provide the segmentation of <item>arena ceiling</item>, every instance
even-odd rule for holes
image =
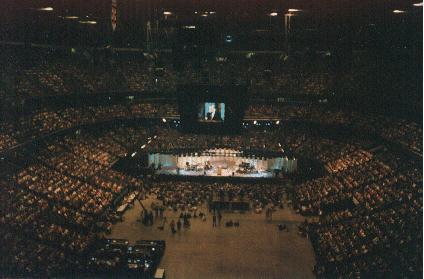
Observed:
[[[155,12],[160,12],[163,10],[170,10],[176,13],[188,13],[196,11],[202,11],[213,10],[222,15],[247,14],[252,19],[256,18],[267,11],[285,12],[289,9],[299,9],[320,16],[331,15],[343,17],[351,14],[358,15],[363,15],[382,16],[395,10],[404,11],[408,13],[423,13],[418,5],[423,2],[420,0],[370,0],[362,1],[340,0],[323,0],[319,1],[303,0],[271,0],[267,1],[251,0],[208,0],[204,1],[192,0],[161,0],[157,1],[147,0],[117,0],[118,7],[122,7],[121,14],[125,12],[125,7],[138,7],[151,8]],[[45,0],[2,0],[4,6],[1,10],[3,20],[14,16],[20,11],[28,9],[37,9],[45,7],[51,7],[56,11],[60,13],[67,13],[78,16],[83,16],[90,15],[98,17],[108,16],[109,12],[109,6],[113,0],[63,0],[59,1]]]
[[[258,42],[268,36],[270,41],[280,38],[284,31],[285,15],[289,14],[296,15],[295,21],[298,29],[302,29],[306,35],[305,41],[325,41],[324,45],[328,45],[327,41],[336,41],[340,36],[332,34],[343,33],[346,34],[351,31],[361,35],[376,37],[374,34],[384,33],[384,36],[393,36],[390,40],[410,41],[406,46],[422,45],[422,0],[366,0],[367,1],[321,0],[3,0],[0,8],[0,40],[22,41],[43,41],[44,43],[64,44],[67,40],[85,44],[107,45],[112,41],[118,42],[121,46],[139,46],[145,40],[147,21],[158,23],[159,28],[178,28],[184,25],[208,24],[220,32],[221,37],[230,34],[237,37],[237,32],[243,35],[249,32],[272,31],[278,35],[269,37],[267,34],[266,36],[256,34],[244,40]],[[113,40],[111,37],[112,24],[111,24],[112,2],[116,1],[117,31]]]

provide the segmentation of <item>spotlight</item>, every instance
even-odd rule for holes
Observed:
[[[53,7],[45,7],[37,9],[39,11],[53,11],[54,10]]]
[[[98,23],[96,21],[88,20],[79,20],[81,21],[77,21],[81,24],[94,25]]]

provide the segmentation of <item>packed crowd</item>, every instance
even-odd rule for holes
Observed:
[[[248,106],[246,111],[245,114],[245,118],[250,119],[282,119],[284,110],[282,109],[282,105],[266,104],[253,104]]]
[[[100,62],[91,62],[83,61],[77,58],[71,59],[65,59],[47,56],[37,59],[29,68],[25,67],[19,68],[16,83],[16,88],[17,92],[20,96],[41,97],[46,96],[75,94],[76,92],[90,94],[98,92],[108,92],[118,90],[125,90],[126,88],[122,80],[122,75],[113,75],[111,70],[116,70],[110,63]]]
[[[132,103],[125,105],[96,106],[69,107],[62,110],[51,111],[45,110],[38,111],[28,116],[22,116],[17,119],[15,123],[4,123],[0,124],[0,151],[6,150],[30,139],[48,134],[54,132],[86,124],[111,121],[117,119],[155,118],[166,117],[175,117],[177,114],[177,106],[173,104],[169,104],[147,103],[143,102],[141,103]]]
[[[336,110],[327,106],[309,105],[302,105],[252,104],[246,109],[245,117],[249,119],[273,119],[277,118],[287,122],[306,122],[315,123],[320,125],[339,126],[349,128],[365,135],[375,135],[380,137],[385,140],[399,144],[416,153],[422,153],[423,150],[422,145],[422,125],[414,122],[376,114],[362,113],[354,111],[348,111]]]
[[[137,53],[133,55],[125,53],[121,55],[111,56],[104,54],[91,55],[69,54],[57,56],[53,53],[46,53],[34,51],[30,65],[26,65],[26,56],[20,53],[16,54],[16,61],[23,60],[20,66],[16,66],[16,91],[20,97],[36,97],[77,94],[92,94],[110,92],[166,93],[176,91],[178,84],[185,83],[199,83],[213,85],[236,84],[247,85],[251,93],[259,97],[272,97],[284,95],[309,95],[320,96],[328,94],[332,87],[334,76],[327,67],[306,71],[300,65],[294,66],[281,59],[276,55],[262,55],[250,56],[240,55],[220,56],[178,63],[166,55]]]
[[[131,189],[143,189],[144,185],[142,180],[110,169],[114,159],[124,155],[127,149],[146,141],[147,129],[120,126],[104,131],[84,130],[77,134],[48,139],[38,144],[37,150],[20,150],[16,157],[10,158],[7,164],[13,165],[12,171],[5,174],[0,184],[0,200],[3,205],[0,209],[1,253],[0,270],[6,272],[42,276],[83,271],[87,260],[87,252],[96,237],[96,232],[107,230],[116,217],[110,209]]]
[[[72,220],[78,220],[82,218],[83,213],[76,209],[64,206],[28,189],[19,187],[11,181],[2,181],[1,185],[0,198],[2,203],[0,220],[1,226],[0,250],[2,254],[0,265],[3,275],[9,272],[14,275],[17,270],[21,274],[30,274],[34,276],[40,272],[51,274],[62,271],[69,271],[68,267],[77,268],[82,257],[82,253],[90,244],[93,239],[93,235],[84,232],[67,221]],[[87,224],[94,222],[90,220]]]
[[[62,110],[36,112],[28,117],[21,117],[14,124],[8,123],[1,124],[0,141],[0,150],[5,150],[14,146],[23,141],[52,132],[69,128],[84,124],[109,121],[116,119],[178,117],[178,110],[175,104],[144,103],[132,103],[125,105],[97,106],[69,107]],[[323,125],[337,125],[349,128],[353,131],[367,135],[378,135],[381,139],[397,144],[417,153],[422,153],[422,127],[415,123],[372,115],[366,115],[362,116],[357,113],[350,113],[335,112],[321,107],[260,105],[248,107],[246,118],[260,119],[259,116],[273,118],[280,118],[284,121],[295,121]],[[322,149],[333,149],[338,142],[324,139],[299,136],[289,133],[280,138],[271,136],[268,132],[268,138],[263,140],[258,137],[251,137],[252,146],[261,146],[271,150],[278,150],[278,142],[294,149],[298,149],[299,153],[310,153],[320,156]],[[205,148],[211,145],[206,136],[199,138],[176,134],[168,131],[162,135],[166,141],[157,148],[167,150],[165,149],[192,147]],[[232,148],[242,145],[248,146],[246,137],[221,137],[221,145],[215,142],[214,145]],[[348,157],[350,153],[354,153],[356,148],[348,145],[345,152]],[[166,137],[173,137],[177,141],[173,142],[167,141]],[[315,145],[311,144],[314,140],[322,141]],[[322,161],[328,161],[325,157]],[[309,151],[304,148],[311,148]]]
[[[364,277],[383,278],[389,276],[408,278],[414,278],[423,272],[419,269],[422,258],[422,170],[417,162],[406,158],[402,158],[388,150],[383,150],[373,154],[367,153],[354,159],[354,163],[339,171],[333,172],[329,171],[326,176],[305,183],[298,186],[295,193],[296,203],[301,214],[311,214],[320,216],[320,222],[306,224],[302,229],[306,230],[309,234],[313,243],[317,258],[316,273],[319,278],[338,277]]]
[[[132,102],[108,105],[89,105],[77,107],[68,107],[60,109],[39,109],[29,115],[15,117],[15,123],[2,122],[0,133],[0,150],[7,149],[26,139],[47,133],[80,125],[117,119],[178,117],[179,115],[176,103]],[[330,125],[343,126],[355,130],[359,133],[378,136],[382,139],[398,144],[416,153],[422,153],[422,126],[417,123],[393,117],[349,111],[335,110],[324,105],[286,105],[259,103],[249,105],[244,115],[246,119],[278,119],[282,122],[289,121],[311,122],[321,125]]]
[[[237,201],[245,201],[251,204],[252,208],[259,208],[263,209],[270,206],[275,207],[281,206],[284,192],[284,186],[279,184],[251,183],[253,184],[239,183],[202,183],[173,181],[160,181],[152,184],[149,190],[157,196],[158,200],[162,201],[164,206],[168,207],[174,210],[180,210],[191,209],[195,207],[207,206],[211,206],[212,201],[216,200]]]
[[[295,188],[294,203],[301,213],[321,216],[319,222],[306,224],[303,229],[310,235],[317,255],[317,265],[315,271],[319,277],[344,277],[375,274],[379,276],[393,272],[402,275],[415,273],[419,258],[416,249],[419,226],[416,221],[422,214],[422,175],[417,163],[385,148],[370,152],[355,138],[335,138],[309,126],[283,127],[271,130],[251,129],[241,135],[221,136],[183,134],[177,130],[157,127],[154,133],[138,124],[117,125],[97,128],[93,126],[38,141],[36,150],[19,149],[17,156],[26,160],[12,160],[15,171],[5,176],[0,193],[0,197],[5,206],[1,208],[2,252],[17,257],[7,257],[1,264],[7,268],[30,272],[55,272],[81,268],[84,254],[94,237],[94,228],[104,230],[109,227],[114,217],[110,213],[110,208],[127,194],[128,188],[142,189],[144,183],[139,179],[114,171],[111,166],[116,160],[145,144],[146,151],[171,151],[175,149],[196,149],[225,148],[280,151],[282,148],[320,162],[325,166],[326,176],[303,183]],[[258,183],[248,184],[169,182],[155,181],[150,189],[166,206],[176,210],[200,206],[216,199],[235,200],[247,200],[253,208],[262,209],[280,206],[284,190],[280,185]],[[72,110],[66,110],[69,123],[73,123]],[[394,265],[394,259],[403,257],[400,264]],[[92,112],[83,118],[90,122]]]
[[[252,85],[250,88],[254,96],[262,97],[281,96],[284,91],[284,96],[297,95],[301,95],[324,96],[328,95],[332,87],[333,77],[328,73],[287,73],[275,71],[268,69],[264,69],[263,72],[256,72],[255,78],[252,81]]]

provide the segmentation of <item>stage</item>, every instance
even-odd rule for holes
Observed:
[[[199,153],[165,154],[161,153],[149,154],[148,159],[149,165],[155,169],[156,174],[163,175],[190,176],[230,177],[249,178],[273,178],[278,177],[283,173],[291,173],[297,170],[297,162],[296,158],[290,159],[286,157],[267,157],[258,155],[244,154],[246,152],[229,149],[210,149]]]
[[[235,168],[226,169],[222,169],[219,175],[216,169],[206,170],[195,170],[179,169],[179,171],[177,167],[173,167],[169,168],[162,168],[156,171],[157,174],[168,175],[192,176],[201,176],[224,177],[235,177],[258,178],[272,178],[274,174],[270,171],[262,171],[255,173],[237,173]]]

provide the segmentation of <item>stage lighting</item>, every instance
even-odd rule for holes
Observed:
[[[61,18],[69,20],[75,20],[80,18],[77,16],[59,16],[59,18]]]
[[[227,35],[225,38],[225,42],[227,43],[231,43],[233,41],[233,37],[231,35]]]
[[[54,10],[53,7],[45,7],[37,9],[39,11],[53,11]]]
[[[92,20],[81,20],[79,21],[78,22],[78,23],[83,24],[89,25],[93,25],[97,24],[97,22]],[[111,99],[109,96],[109,100]]]

